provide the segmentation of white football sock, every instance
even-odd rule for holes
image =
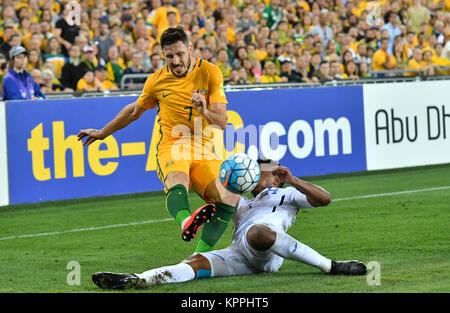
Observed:
[[[331,269],[331,260],[321,255],[316,251],[285,233],[277,231],[276,234],[276,238],[275,242],[269,250],[274,253],[284,258],[301,262],[317,268],[324,272],[329,273]]]
[[[195,274],[193,268],[189,265],[184,263],[180,263],[175,265],[162,267],[146,271],[140,274],[136,274],[140,279],[145,279],[148,284],[152,285],[183,282],[195,279]]]

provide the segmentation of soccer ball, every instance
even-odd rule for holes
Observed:
[[[222,184],[233,193],[242,194],[252,191],[258,183],[260,179],[260,168],[258,163],[246,154],[241,153],[230,156],[222,164],[220,170],[220,179]]]

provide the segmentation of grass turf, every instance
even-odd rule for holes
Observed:
[[[266,293],[320,292],[327,293],[358,292],[449,292],[450,285],[450,189],[398,194],[348,200],[341,199],[367,195],[450,186],[450,164],[436,166],[304,178],[327,189],[335,200],[327,207],[301,210],[289,234],[326,256],[337,260],[358,259],[366,263],[376,260],[381,266],[380,285],[369,285],[365,277],[326,276],[316,269],[287,259],[279,272],[247,276],[195,280],[187,283],[158,286],[144,291],[130,291],[159,293],[184,292],[196,293],[213,292],[241,293],[248,292]],[[170,217],[164,206],[164,193],[149,193],[130,195],[0,207],[0,292],[103,292],[91,282],[91,274],[98,271],[129,272],[142,272],[151,268],[175,264],[189,256],[193,251],[197,241],[186,243],[181,240],[179,226]],[[66,267],[71,260],[80,263],[81,285],[69,285],[66,278],[72,270]],[[215,248],[227,247],[233,231],[231,225]],[[202,205],[201,199],[193,193],[189,197],[192,208]],[[124,225],[130,223],[155,220],[144,224]],[[37,236],[14,238],[14,236],[42,234]],[[87,228],[107,226],[102,229],[87,230]],[[68,233],[64,231],[85,229]],[[119,225],[112,229],[108,225]]]

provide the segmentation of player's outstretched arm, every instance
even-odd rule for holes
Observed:
[[[113,120],[100,130],[92,129],[88,129],[80,130],[78,135],[78,140],[82,140],[83,138],[88,137],[87,138],[82,145],[87,146],[97,140],[102,140],[110,135],[116,131],[125,127],[131,123],[139,118],[145,110],[135,103],[129,104],[120,111]]]
[[[272,172],[274,175],[278,176],[281,182],[289,184],[293,186],[306,195],[308,201],[311,205],[316,206],[324,206],[328,205],[331,201],[331,197],[329,193],[321,187],[317,185],[311,183],[300,179],[293,176],[290,171],[287,167],[280,166]]]

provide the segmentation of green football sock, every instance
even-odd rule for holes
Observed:
[[[166,207],[169,212],[175,219],[178,223],[180,225],[186,218],[191,216],[190,208],[188,201],[188,194],[185,186],[181,184],[177,184],[169,189],[166,194]]]
[[[235,210],[235,207],[221,203],[215,203],[216,211],[211,221],[203,226],[201,237],[196,248],[195,252],[205,252],[210,251],[224,233],[230,221]]]

